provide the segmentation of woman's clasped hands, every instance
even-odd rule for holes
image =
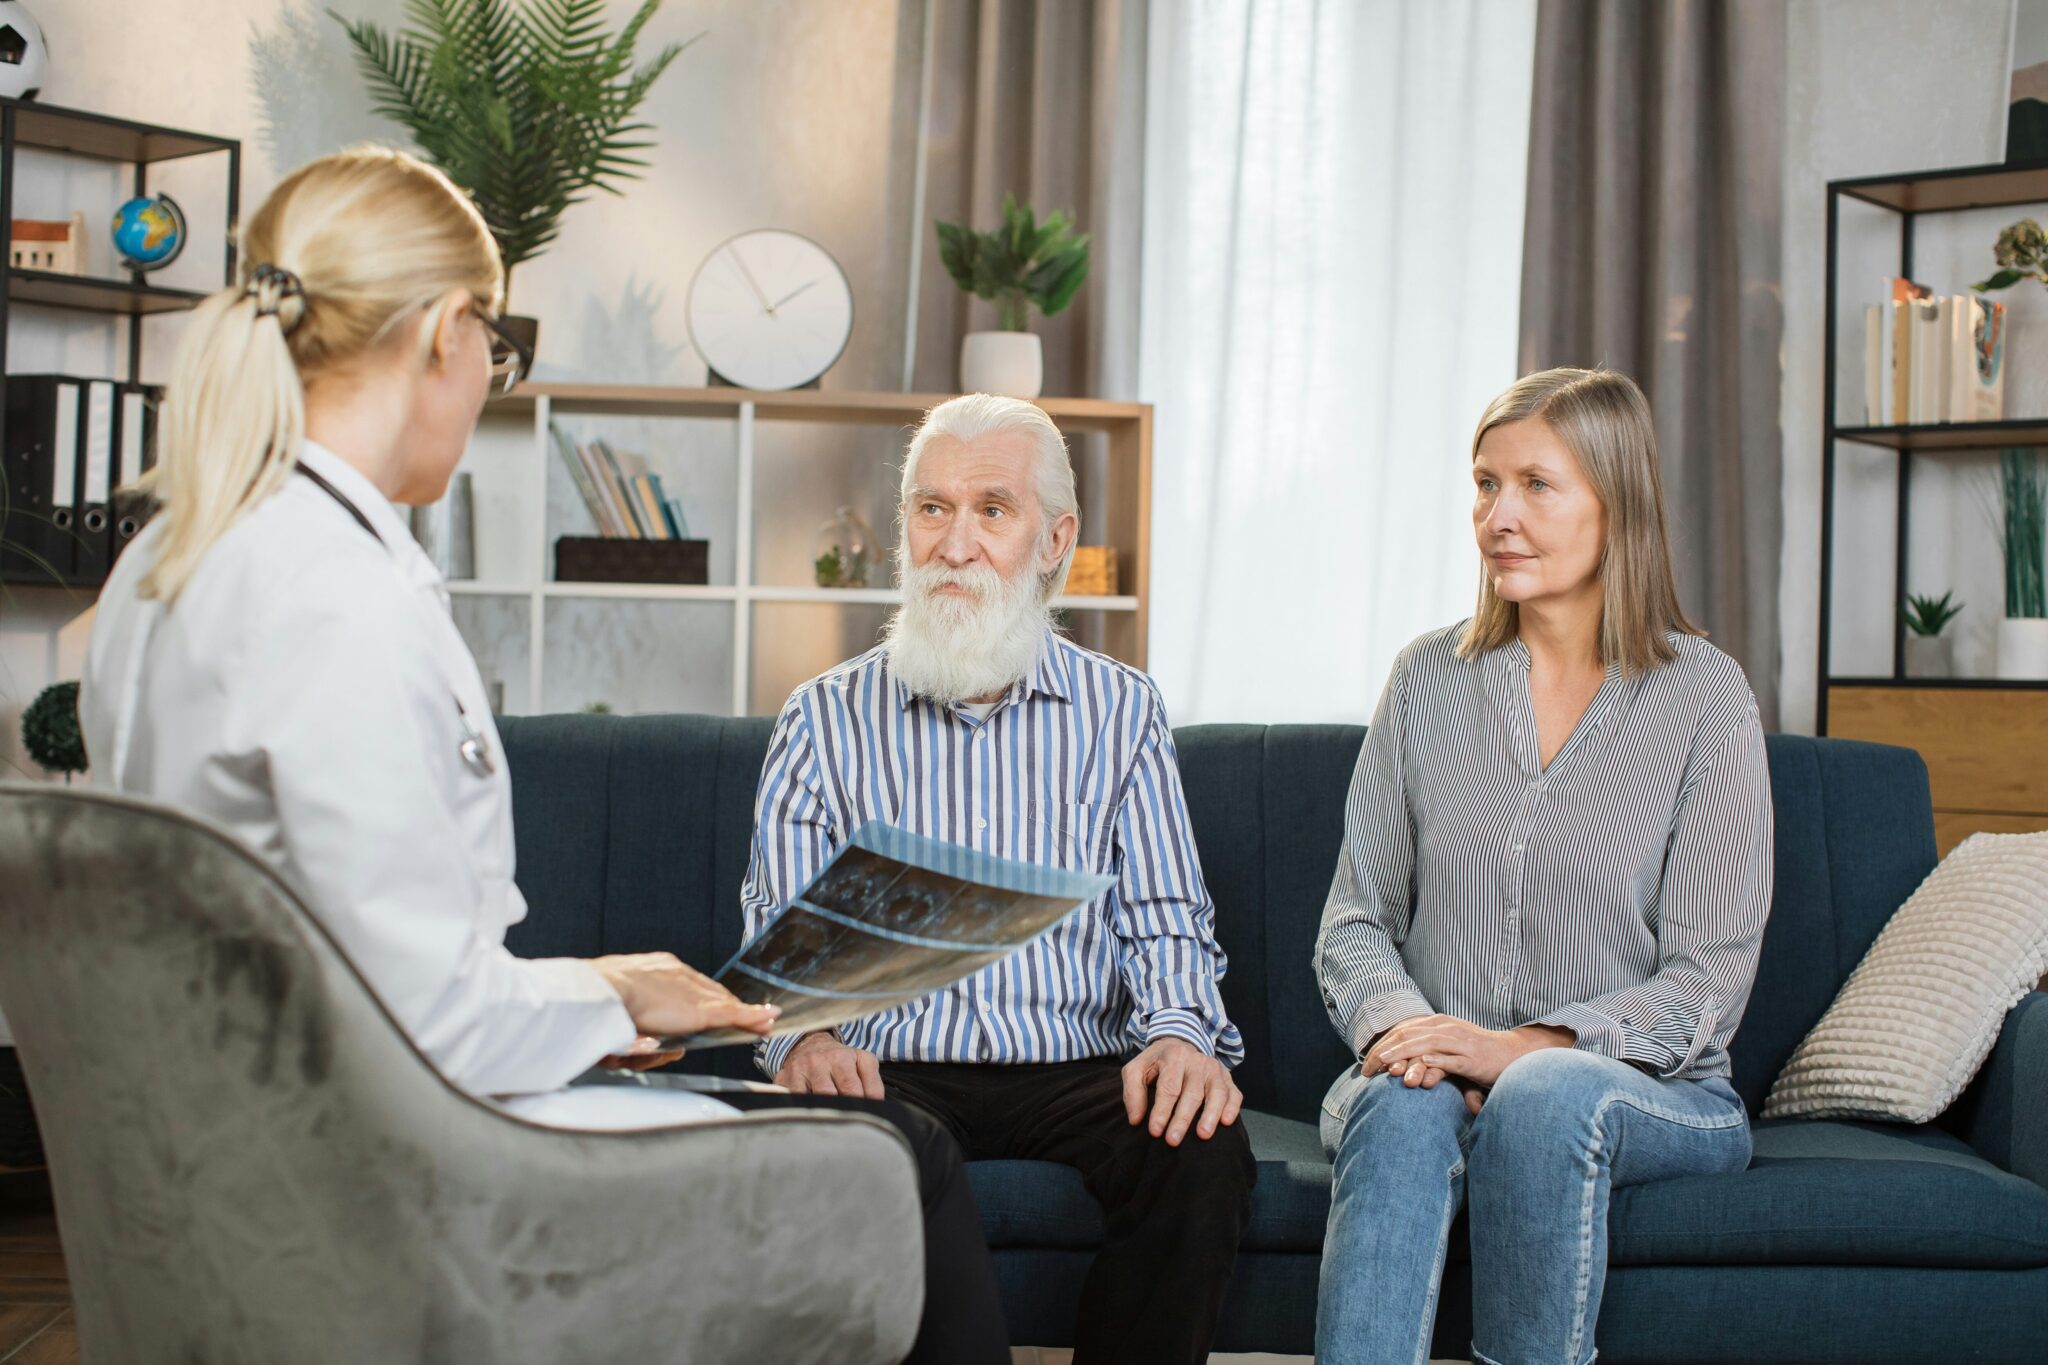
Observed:
[[[1384,1071],[1410,1088],[1430,1088],[1450,1078],[1464,1093],[1469,1110],[1476,1115],[1483,1105],[1485,1094],[1511,1063],[1528,1053],[1550,1047],[1571,1047],[1577,1039],[1570,1029],[1536,1024],[1495,1031],[1446,1014],[1413,1016],[1387,1029],[1375,1039],[1362,1060],[1362,1073],[1368,1077]]]

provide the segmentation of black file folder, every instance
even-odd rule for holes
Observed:
[[[124,548],[137,535],[157,509],[155,499],[131,486],[136,480],[155,465],[156,420],[161,398],[160,387],[135,384],[120,385],[116,427],[117,456],[113,506],[114,528],[110,560],[117,560]]]
[[[116,383],[108,380],[93,380],[86,383],[78,461],[77,530],[73,572],[78,583],[97,585],[105,580],[111,561],[113,530],[111,508],[116,440]]]
[[[80,446],[83,437],[85,381],[62,375],[13,375],[6,378],[5,448],[0,454],[4,467],[6,500],[4,522],[0,522],[0,571],[21,580],[63,582],[74,579],[77,560],[77,504]]]

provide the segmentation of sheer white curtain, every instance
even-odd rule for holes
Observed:
[[[1150,7],[1139,396],[1156,405],[1150,662],[1176,722],[1367,720],[1395,653],[1415,635],[1469,614],[1479,570],[1470,530],[1469,441],[1482,407],[1514,376],[1536,0],[1207,0]]]

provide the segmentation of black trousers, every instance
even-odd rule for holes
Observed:
[[[969,1159],[1037,1159],[1074,1166],[1106,1214],[1106,1239],[1086,1278],[1075,1332],[1075,1365],[1150,1365],[1206,1359],[1249,1212],[1256,1167],[1241,1124],[1221,1128],[1206,1142],[1191,1131],[1178,1148],[1129,1123],[1123,1100],[1121,1063],[1111,1058],[1066,1063],[1008,1066],[886,1062],[879,1069],[890,1100],[930,1114],[945,1126]]]
[[[978,1211],[965,1174],[961,1152],[953,1137],[927,1113],[903,1104],[843,1097],[719,1090],[714,1097],[740,1111],[787,1108],[851,1110],[884,1120],[905,1136],[915,1157],[924,1212],[925,1302],[917,1339],[904,1365],[1006,1365],[1010,1358],[1000,1298]]]

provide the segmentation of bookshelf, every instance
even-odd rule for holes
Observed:
[[[1825,281],[1825,353],[1817,713],[1817,733],[1903,745],[1919,750],[1929,767],[1940,851],[1944,854],[1973,832],[2048,830],[2048,775],[2033,758],[2048,739],[2048,681],[1981,677],[1923,678],[1906,676],[1904,627],[1897,609],[1908,592],[1916,470],[1924,461],[1958,463],[2009,447],[2048,446],[2048,417],[2021,417],[1995,422],[1875,426],[1841,420],[1844,202],[1870,206],[1891,214],[1897,237],[1897,274],[1915,279],[1916,240],[1925,217],[2048,203],[2048,163],[1956,168],[1833,181],[1828,185]],[[1835,668],[1838,639],[1834,610],[1838,578],[1856,584],[1857,565],[1838,567],[1837,551],[1880,559],[1887,548],[1840,532],[1837,524],[1843,447],[1876,453],[1890,465],[1890,669]],[[2014,349],[2008,332],[2007,408],[2015,405],[2013,370],[2039,358]],[[1962,281],[1931,280],[1938,294]],[[1989,271],[1989,236],[1983,239],[1985,269]]]
[[[16,152],[25,148],[131,167],[128,192],[133,197],[147,197],[152,166],[196,156],[224,156],[226,181],[223,284],[235,279],[239,201],[240,144],[237,140],[144,124],[95,113],[0,98],[0,231],[10,232],[16,208]],[[143,319],[189,310],[206,298],[202,292],[152,285],[147,274],[135,270],[120,278],[13,268],[9,255],[0,255],[0,357],[5,357],[13,308],[26,306],[92,313],[127,319],[124,379],[140,379]],[[56,577],[42,567],[10,565],[0,568],[0,583],[34,586],[67,585],[97,589],[99,578],[66,572]],[[115,204],[87,219],[102,230]],[[0,450],[6,450],[4,404],[0,404]],[[6,506],[0,499],[0,530],[5,530]]]
[[[951,395],[531,383],[490,404],[462,468],[473,475],[478,578],[448,583],[458,620],[491,681],[502,684],[506,712],[567,710],[578,703],[550,681],[584,648],[569,633],[627,636],[617,667],[653,671],[683,655],[722,659],[714,709],[704,687],[663,693],[657,705],[743,715],[772,713],[791,687],[859,651],[901,595],[888,587],[828,589],[794,583],[788,554],[771,566],[758,553],[787,493],[759,457],[764,437],[786,428],[859,429],[864,441],[850,457],[871,480],[884,476],[871,467],[885,449],[890,469],[924,412]],[[700,452],[723,432],[733,495],[715,519],[693,511],[693,532],[714,541],[714,581],[707,585],[554,581],[554,539],[586,529],[565,524],[569,480],[550,441],[550,425],[577,420],[631,419],[695,424]],[[1096,479],[1083,478],[1083,543],[1117,546],[1119,596],[1065,596],[1056,601],[1077,640],[1136,667],[1144,668],[1149,586],[1151,411],[1149,405],[1050,397],[1039,402],[1080,452],[1079,436],[1100,435],[1101,457]],[[638,648],[630,631],[589,615],[607,610],[665,623]],[[486,629],[476,612],[488,601],[496,627]],[[879,540],[893,544],[893,528],[874,521]],[[730,542],[730,569],[718,544]]]

